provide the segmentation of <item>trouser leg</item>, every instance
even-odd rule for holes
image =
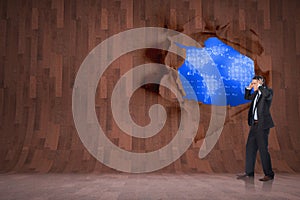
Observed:
[[[270,129],[266,129],[264,130],[259,130],[256,135],[256,139],[258,148],[260,155],[261,160],[264,173],[267,176],[274,177],[274,172],[272,171],[272,167],[270,155],[268,149],[268,138]]]
[[[250,175],[254,175],[254,170],[256,158],[257,152],[258,147],[256,143],[255,132],[255,127],[252,126],[249,133],[246,146],[246,165],[245,170],[246,174]]]

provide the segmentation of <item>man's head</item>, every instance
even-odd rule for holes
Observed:
[[[259,90],[258,89],[259,84],[264,86],[265,85],[265,81],[263,77],[259,75],[255,75],[252,79],[252,80],[251,84],[254,90],[255,91]]]

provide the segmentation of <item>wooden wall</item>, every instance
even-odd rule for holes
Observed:
[[[75,0],[0,0],[0,159],[0,171],[39,172],[116,172],[94,159],[87,151],[79,139],[72,117],[72,90],[76,74],[81,64],[90,51],[102,41],[116,33],[133,28],[149,26],[164,27],[183,32],[201,42],[209,36],[216,36],[255,60],[256,70],[266,75],[275,93],[271,110],[276,126],[270,131],[269,146],[275,172],[300,172],[300,166],[300,83],[300,15],[298,10],[300,3],[296,0],[264,0],[260,1],[248,0],[148,0]],[[141,50],[124,55],[115,61],[105,73],[98,86],[96,102],[96,109],[100,124],[104,129],[111,141],[129,151],[140,152],[155,150],[167,144],[172,138],[177,128],[180,115],[178,104],[162,98],[155,87],[141,88],[131,97],[131,116],[138,124],[145,125],[149,120],[145,113],[152,104],[159,102],[167,108],[168,120],[163,130],[157,135],[149,139],[132,138],[120,131],[114,122],[110,109],[110,96],[115,84],[122,74],[137,65],[154,61],[163,63],[164,54],[158,51],[146,52]],[[229,172],[234,173],[243,171],[245,156],[245,143],[249,129],[247,123],[247,105],[228,108],[226,123],[220,139],[211,153],[203,160],[198,159],[198,151],[209,122],[210,106],[200,105],[201,113],[201,120],[197,137],[199,141],[193,143],[186,153],[179,159],[160,171],[169,172]],[[261,166],[259,161],[256,169],[261,172]]]

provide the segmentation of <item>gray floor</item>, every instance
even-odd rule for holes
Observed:
[[[220,199],[224,200],[241,199],[300,199],[300,174],[276,174],[275,180],[264,183],[257,180],[262,176],[258,175],[253,179],[248,180],[250,181],[237,180],[234,174],[161,174],[156,173],[152,174],[0,174],[0,199],[7,200],[13,199],[36,200],[59,200],[57,199],[65,200],[69,199],[76,200],[109,199],[107,200],[120,199],[126,199],[130,200],[137,199]]]

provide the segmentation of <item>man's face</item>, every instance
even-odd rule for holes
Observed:
[[[253,79],[251,83],[252,86],[255,92],[256,91],[258,90],[258,81],[259,80]]]

